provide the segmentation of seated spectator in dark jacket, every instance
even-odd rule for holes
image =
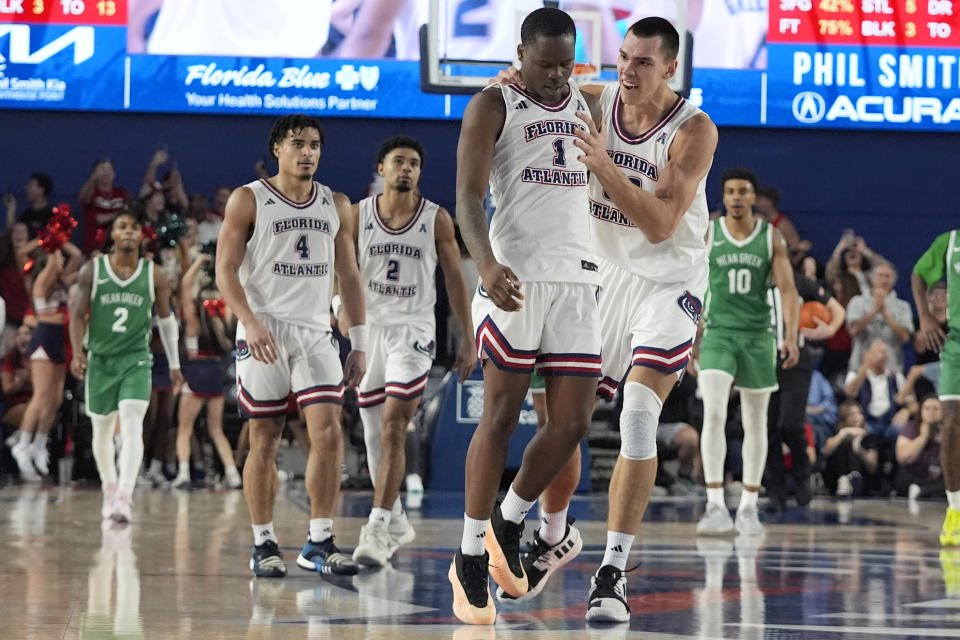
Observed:
[[[824,459],[823,477],[826,488],[832,493],[843,496],[854,496],[872,492],[879,484],[878,471],[880,462],[877,438],[869,436],[866,429],[863,410],[857,402],[849,400],[842,403],[839,408],[836,433],[825,442],[821,452]]]
[[[894,483],[899,496],[914,498],[938,497],[944,494],[945,486],[940,463],[940,437],[942,414],[942,406],[940,401],[934,394],[924,398],[920,405],[919,416],[906,424],[896,440],[896,457],[899,467],[897,475]]]
[[[816,449],[820,450],[827,438],[835,433],[837,420],[837,402],[832,386],[823,374],[814,369],[808,394],[806,412],[805,416],[807,423],[811,425],[814,433]]]
[[[845,382],[844,391],[847,397],[856,400],[865,414],[867,432],[891,441],[896,438],[907,417],[896,402],[897,393],[905,384],[904,375],[893,371],[888,367],[889,357],[888,347],[883,340],[876,339],[866,352],[858,369],[849,371]]]

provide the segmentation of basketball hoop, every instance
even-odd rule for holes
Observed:
[[[575,63],[572,75],[577,76],[593,77],[599,74],[599,70],[596,65],[588,63]]]

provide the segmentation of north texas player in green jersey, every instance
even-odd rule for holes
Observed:
[[[743,534],[760,534],[763,530],[758,518],[757,499],[767,454],[767,418],[770,395],[777,387],[776,341],[771,326],[771,311],[767,298],[771,278],[782,294],[786,336],[781,352],[784,370],[792,367],[798,362],[798,296],[785,244],[779,232],[753,213],[757,183],[756,175],[745,169],[730,169],[721,178],[725,216],[714,221],[707,234],[710,276],[703,318],[704,331],[700,345],[699,383],[704,405],[704,420],[701,449],[708,504],[697,526],[697,534],[724,534],[733,531],[734,524],[724,503],[723,478],[726,443],[724,430],[730,389],[735,380],[741,398],[743,437],[743,491],[737,512],[736,529]]]
[[[941,376],[939,386],[939,397],[943,404],[943,423],[941,431],[941,460],[948,501],[947,513],[940,535],[940,543],[945,546],[960,546],[960,228],[940,234],[915,265],[911,279],[914,298],[920,321],[918,339],[923,349],[941,352]],[[927,303],[927,288],[946,276],[948,303],[948,334],[944,334]]]
[[[149,348],[152,307],[156,303],[161,341],[170,364],[171,377],[175,387],[182,383],[179,363],[177,322],[171,314],[169,284],[160,267],[138,255],[142,235],[141,222],[132,212],[124,211],[115,218],[111,231],[113,251],[88,262],[80,272],[79,287],[70,316],[70,337],[73,353],[71,372],[79,379],[86,377],[85,405],[93,427],[93,451],[104,492],[102,516],[123,523],[131,521],[132,494],[143,456],[142,429],[150,397],[152,356]],[[118,412],[123,446],[120,451],[118,480],[113,435]],[[84,352],[84,335],[88,353]]]

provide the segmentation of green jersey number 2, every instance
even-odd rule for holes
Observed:
[[[116,319],[112,326],[112,331],[116,333],[124,333],[127,331],[126,322],[129,316],[129,310],[125,307],[119,307],[114,310],[114,314]]]

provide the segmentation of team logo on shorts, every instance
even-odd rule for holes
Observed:
[[[426,346],[421,345],[419,341],[415,341],[413,348],[417,351],[422,353],[433,358],[435,350],[435,341],[431,340]]]
[[[245,340],[238,340],[236,344],[236,360],[238,361],[243,360],[247,358],[251,355],[250,350]]]
[[[678,304],[685,314],[686,314],[693,320],[694,324],[699,324],[700,319],[703,309],[701,300],[694,296],[689,291],[685,291],[677,300]]]

